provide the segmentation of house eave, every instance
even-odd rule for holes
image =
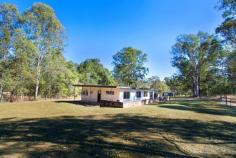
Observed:
[[[77,87],[93,87],[106,88],[116,88],[119,86],[115,86],[103,85],[99,85],[85,84],[75,84],[72,86]]]

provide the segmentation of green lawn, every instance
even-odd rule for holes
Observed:
[[[236,157],[236,107],[227,107],[208,101],[179,101],[156,105],[151,105],[125,109],[103,108],[77,105],[73,103],[42,101],[35,102],[0,104],[0,157],[30,157],[34,158],[41,157],[54,157],[58,158],[63,157],[119,157],[123,158],[128,157],[213,157]]]

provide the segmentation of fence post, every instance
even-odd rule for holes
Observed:
[[[228,105],[228,99],[226,94],[226,105]]]
[[[76,96],[75,95],[76,95],[75,92],[76,94],[75,89],[75,85],[74,87],[74,101],[75,99]]]

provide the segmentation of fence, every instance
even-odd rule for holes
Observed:
[[[227,105],[232,106],[236,106],[236,96],[228,96],[226,95],[221,97],[221,101]]]
[[[22,96],[12,95],[9,93],[4,93],[3,96],[2,102],[18,102],[27,101],[31,101],[35,100],[34,97],[35,96],[20,95]],[[49,97],[45,98],[47,97],[38,96],[37,100],[71,100],[73,99],[80,100],[80,96],[62,96],[56,95],[58,96]]]

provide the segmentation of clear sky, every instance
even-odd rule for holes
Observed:
[[[215,7],[217,4],[218,0],[41,0],[45,3],[54,8],[57,16],[65,28],[67,38],[65,52],[65,57],[68,59],[78,63],[88,58],[99,58],[106,67],[112,70],[112,57],[116,52],[124,47],[131,46],[141,50],[148,54],[148,62],[146,65],[149,69],[149,76],[156,75],[162,78],[166,76],[170,76],[177,71],[171,66],[171,53],[170,55],[171,47],[175,41],[177,35],[185,33],[196,33],[200,30],[213,33],[215,29],[222,21],[221,14]],[[29,0],[0,0],[0,2],[8,2],[16,4],[21,11],[22,11],[30,7],[33,3],[39,1]]]

